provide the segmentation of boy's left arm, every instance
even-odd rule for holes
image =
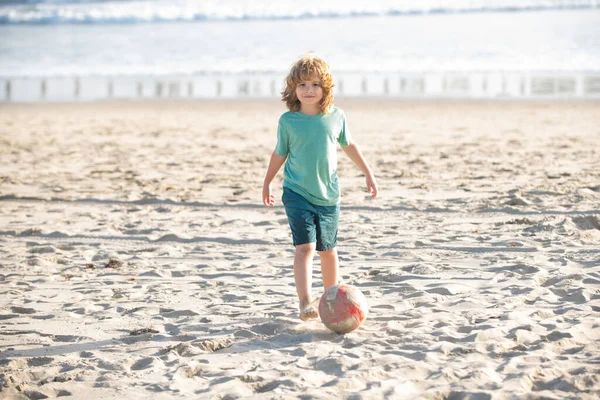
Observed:
[[[360,149],[356,143],[352,142],[347,146],[342,146],[342,149],[345,153],[352,161],[361,171],[365,175],[366,179],[366,184],[367,190],[373,200],[376,198],[378,193],[378,189],[376,181],[372,171]]]

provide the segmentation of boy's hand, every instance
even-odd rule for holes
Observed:
[[[271,192],[271,185],[266,183],[263,187],[262,197],[263,199],[263,204],[267,207],[273,206],[275,202],[274,196]]]
[[[367,176],[366,179],[366,184],[367,190],[372,199],[376,198],[378,193],[378,189],[376,181],[374,177],[372,176]]]

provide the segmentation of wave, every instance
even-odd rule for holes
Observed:
[[[517,12],[557,10],[593,9],[600,8],[600,0],[423,0],[419,2],[388,0],[366,4],[362,1],[331,1],[327,2],[308,0],[298,3],[291,1],[276,1],[210,0],[204,1],[182,0],[136,0],[120,2],[111,0],[0,0],[0,25],[79,24],[118,24],[182,22],[280,20],[327,18],[355,18],[377,16],[399,16],[507,12]]]

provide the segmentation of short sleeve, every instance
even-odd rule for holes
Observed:
[[[347,146],[352,142],[352,138],[348,127],[346,118],[345,114],[342,113],[342,124],[340,134],[338,138],[338,143],[342,146],[346,147]]]
[[[283,122],[283,118],[280,118],[278,126],[277,139],[277,144],[275,150],[278,156],[284,156],[288,155],[289,151],[289,135],[285,127]]]

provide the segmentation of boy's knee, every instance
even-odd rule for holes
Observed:
[[[336,253],[336,247],[327,250],[319,251],[318,252],[321,257],[322,256],[326,256],[335,255]]]
[[[309,255],[314,254],[316,248],[316,244],[314,243],[308,243],[304,244],[298,245],[296,247],[296,253],[305,255]]]

